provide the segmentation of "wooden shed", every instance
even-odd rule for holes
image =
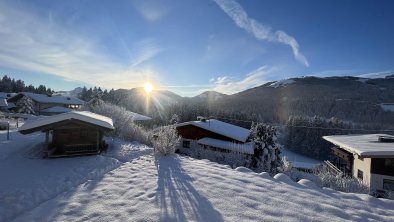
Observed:
[[[26,122],[23,126],[19,128],[19,132],[23,134],[27,134],[39,131],[45,132],[44,157],[54,157],[69,156],[93,154],[98,154],[105,146],[105,141],[103,140],[103,136],[106,131],[114,130],[112,119],[107,117],[86,111],[74,111],[66,113],[36,119]]]

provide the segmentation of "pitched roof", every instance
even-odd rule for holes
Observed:
[[[55,103],[59,104],[76,105],[83,105],[84,103],[85,102],[77,98],[63,96],[59,95],[51,96],[44,94],[39,94],[27,92],[22,92],[9,99],[11,101],[13,101],[13,98],[22,95],[26,96],[37,102],[42,103]]]
[[[324,136],[323,138],[328,141],[354,154],[356,154],[362,157],[377,157],[390,156],[394,156],[394,143],[386,142],[379,142],[378,139],[379,136],[386,136],[390,137],[390,135],[384,134],[366,134],[362,135],[346,135]]]
[[[18,94],[16,93],[10,93],[4,92],[0,92],[0,98],[7,99],[12,97]]]
[[[230,138],[241,142],[246,142],[247,139],[250,133],[251,132],[247,129],[231,124],[227,123],[214,119],[208,119],[210,120],[202,121],[193,121],[177,124],[176,127],[191,125],[210,131]]]
[[[77,120],[102,127],[108,129],[113,130],[114,128],[113,124],[112,119],[104,116],[87,111],[72,111],[70,112],[64,113],[52,116],[49,116],[30,120],[20,127],[19,130],[21,133],[25,133],[37,131],[42,127],[48,125],[59,122],[67,120],[71,120],[73,119]]]

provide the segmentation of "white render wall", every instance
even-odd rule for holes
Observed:
[[[394,176],[390,176],[377,174],[371,174],[371,181],[370,190],[383,190],[383,179],[385,179],[394,180]]]
[[[358,170],[364,171],[363,172],[363,181],[366,185],[370,186],[371,182],[371,158],[365,158],[359,159],[357,155],[354,155],[353,173],[353,177],[358,178],[357,176]]]

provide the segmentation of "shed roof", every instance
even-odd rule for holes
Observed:
[[[208,119],[210,120],[202,121],[193,121],[177,124],[176,127],[191,125],[222,135],[241,142],[246,142],[247,139],[250,133],[251,132],[247,129],[231,124],[214,119]]]
[[[323,138],[328,141],[354,154],[356,154],[362,157],[375,157],[394,156],[394,143],[384,142],[379,142],[378,139],[379,136],[392,136],[385,134],[365,134],[363,135],[346,135],[324,136]]]
[[[22,133],[28,133],[41,130],[42,127],[50,125],[55,123],[62,122],[68,120],[77,120],[83,122],[101,127],[106,129],[113,130],[114,128],[113,124],[112,119],[104,116],[87,111],[71,111],[71,112],[50,116],[40,118],[36,119],[32,119],[28,121],[18,129]]]
[[[51,96],[44,94],[39,94],[27,92],[22,92],[18,94],[9,99],[9,101],[13,102],[22,95],[26,96],[37,102],[42,103],[55,103],[59,104],[76,105],[83,105],[84,103],[85,102],[77,98],[63,96],[59,95]]]

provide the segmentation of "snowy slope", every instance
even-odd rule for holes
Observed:
[[[283,148],[282,147],[282,152],[281,156],[284,157],[286,157],[293,167],[300,168],[309,169],[313,169],[317,166],[322,163],[322,161],[316,160],[300,154],[295,153],[290,150]]]
[[[348,194],[315,187],[313,183],[303,180],[298,183],[293,182],[283,174],[279,174],[272,178],[266,173],[256,174],[244,168],[234,170],[226,166],[203,160],[195,160],[190,158],[177,156],[156,157],[145,155],[124,164],[100,178],[90,180],[40,205],[33,210],[18,217],[15,221],[369,221],[391,221],[394,217],[394,201],[378,199],[367,195]]]
[[[152,152],[153,149],[133,143],[127,143],[117,140],[113,141],[109,140],[111,146],[109,152],[102,155],[71,158],[47,159],[41,159],[41,154],[39,145],[44,141],[45,136],[41,133],[22,135],[14,130],[10,135],[11,141],[5,141],[5,131],[0,131],[0,221],[7,221],[15,217],[21,213],[31,209],[37,206],[41,203],[51,199],[65,191],[74,189],[74,187],[91,179],[99,178],[107,172],[120,166],[126,160],[130,160],[140,155]]]

